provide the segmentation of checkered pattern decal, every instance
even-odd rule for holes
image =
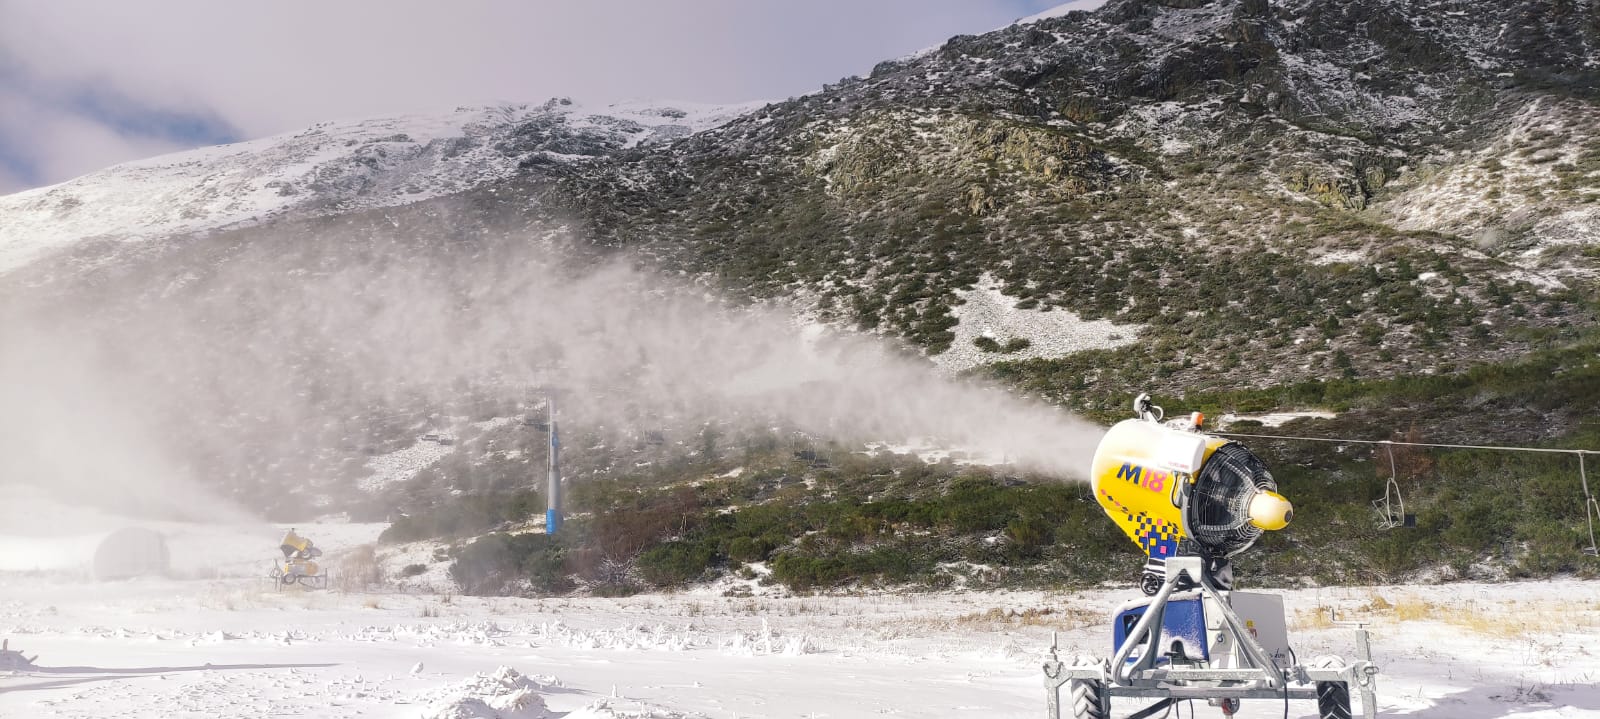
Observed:
[[[1137,516],[1138,540],[1149,556],[1164,559],[1175,555],[1178,547],[1179,528],[1163,520],[1152,518],[1143,512]]]
[[[1124,517],[1117,523],[1153,558],[1166,559],[1176,554],[1181,533],[1180,527],[1165,520],[1151,516],[1146,512],[1135,512],[1119,502],[1108,492],[1103,489],[1099,493],[1108,502],[1116,507]]]

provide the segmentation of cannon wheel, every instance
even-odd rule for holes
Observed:
[[[1069,695],[1074,719],[1110,719],[1110,694],[1105,683],[1097,680],[1073,679],[1068,682]]]
[[[1316,683],[1318,710],[1319,719],[1351,719],[1351,705],[1348,686],[1346,682],[1327,681]]]

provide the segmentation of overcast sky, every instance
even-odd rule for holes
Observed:
[[[444,112],[458,105],[569,96],[589,104],[640,99],[734,102],[802,95],[843,76],[868,73],[876,62],[941,43],[951,35],[985,32],[1067,0],[468,0],[429,2],[410,0],[228,2],[221,0],[94,2],[87,0],[0,0],[0,194],[62,181],[124,160],[296,130],[320,121],[411,112]]]

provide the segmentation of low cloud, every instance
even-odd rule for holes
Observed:
[[[21,175],[10,169],[4,164],[0,164],[0,194],[6,194],[28,188],[33,184],[35,184],[26,179]]]
[[[202,144],[211,144],[233,140],[232,128],[215,117],[148,105],[118,93],[102,83],[49,81],[34,75],[26,65],[0,53],[0,194],[74,177],[116,163],[153,156]]]

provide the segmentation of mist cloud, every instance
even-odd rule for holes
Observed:
[[[567,256],[559,233],[452,238],[448,213],[419,227],[396,221],[393,235],[355,237],[328,222],[284,227],[216,249],[221,265],[208,256],[170,256],[129,273],[133,286],[0,318],[0,405],[14,410],[0,415],[0,478],[46,487],[71,499],[155,511],[167,516],[214,516],[217,507],[293,491],[349,490],[354,481],[329,469],[364,460],[361,448],[388,417],[406,417],[389,433],[414,436],[411,420],[492,402],[509,415],[538,387],[560,388],[563,419],[577,426],[792,428],[817,439],[854,444],[931,437],[1064,479],[1079,478],[1101,429],[1053,408],[1016,399],[1000,390],[939,375],[926,361],[881,340],[805,323],[784,306],[737,306],[683,280],[663,278],[623,257],[596,262]]]

